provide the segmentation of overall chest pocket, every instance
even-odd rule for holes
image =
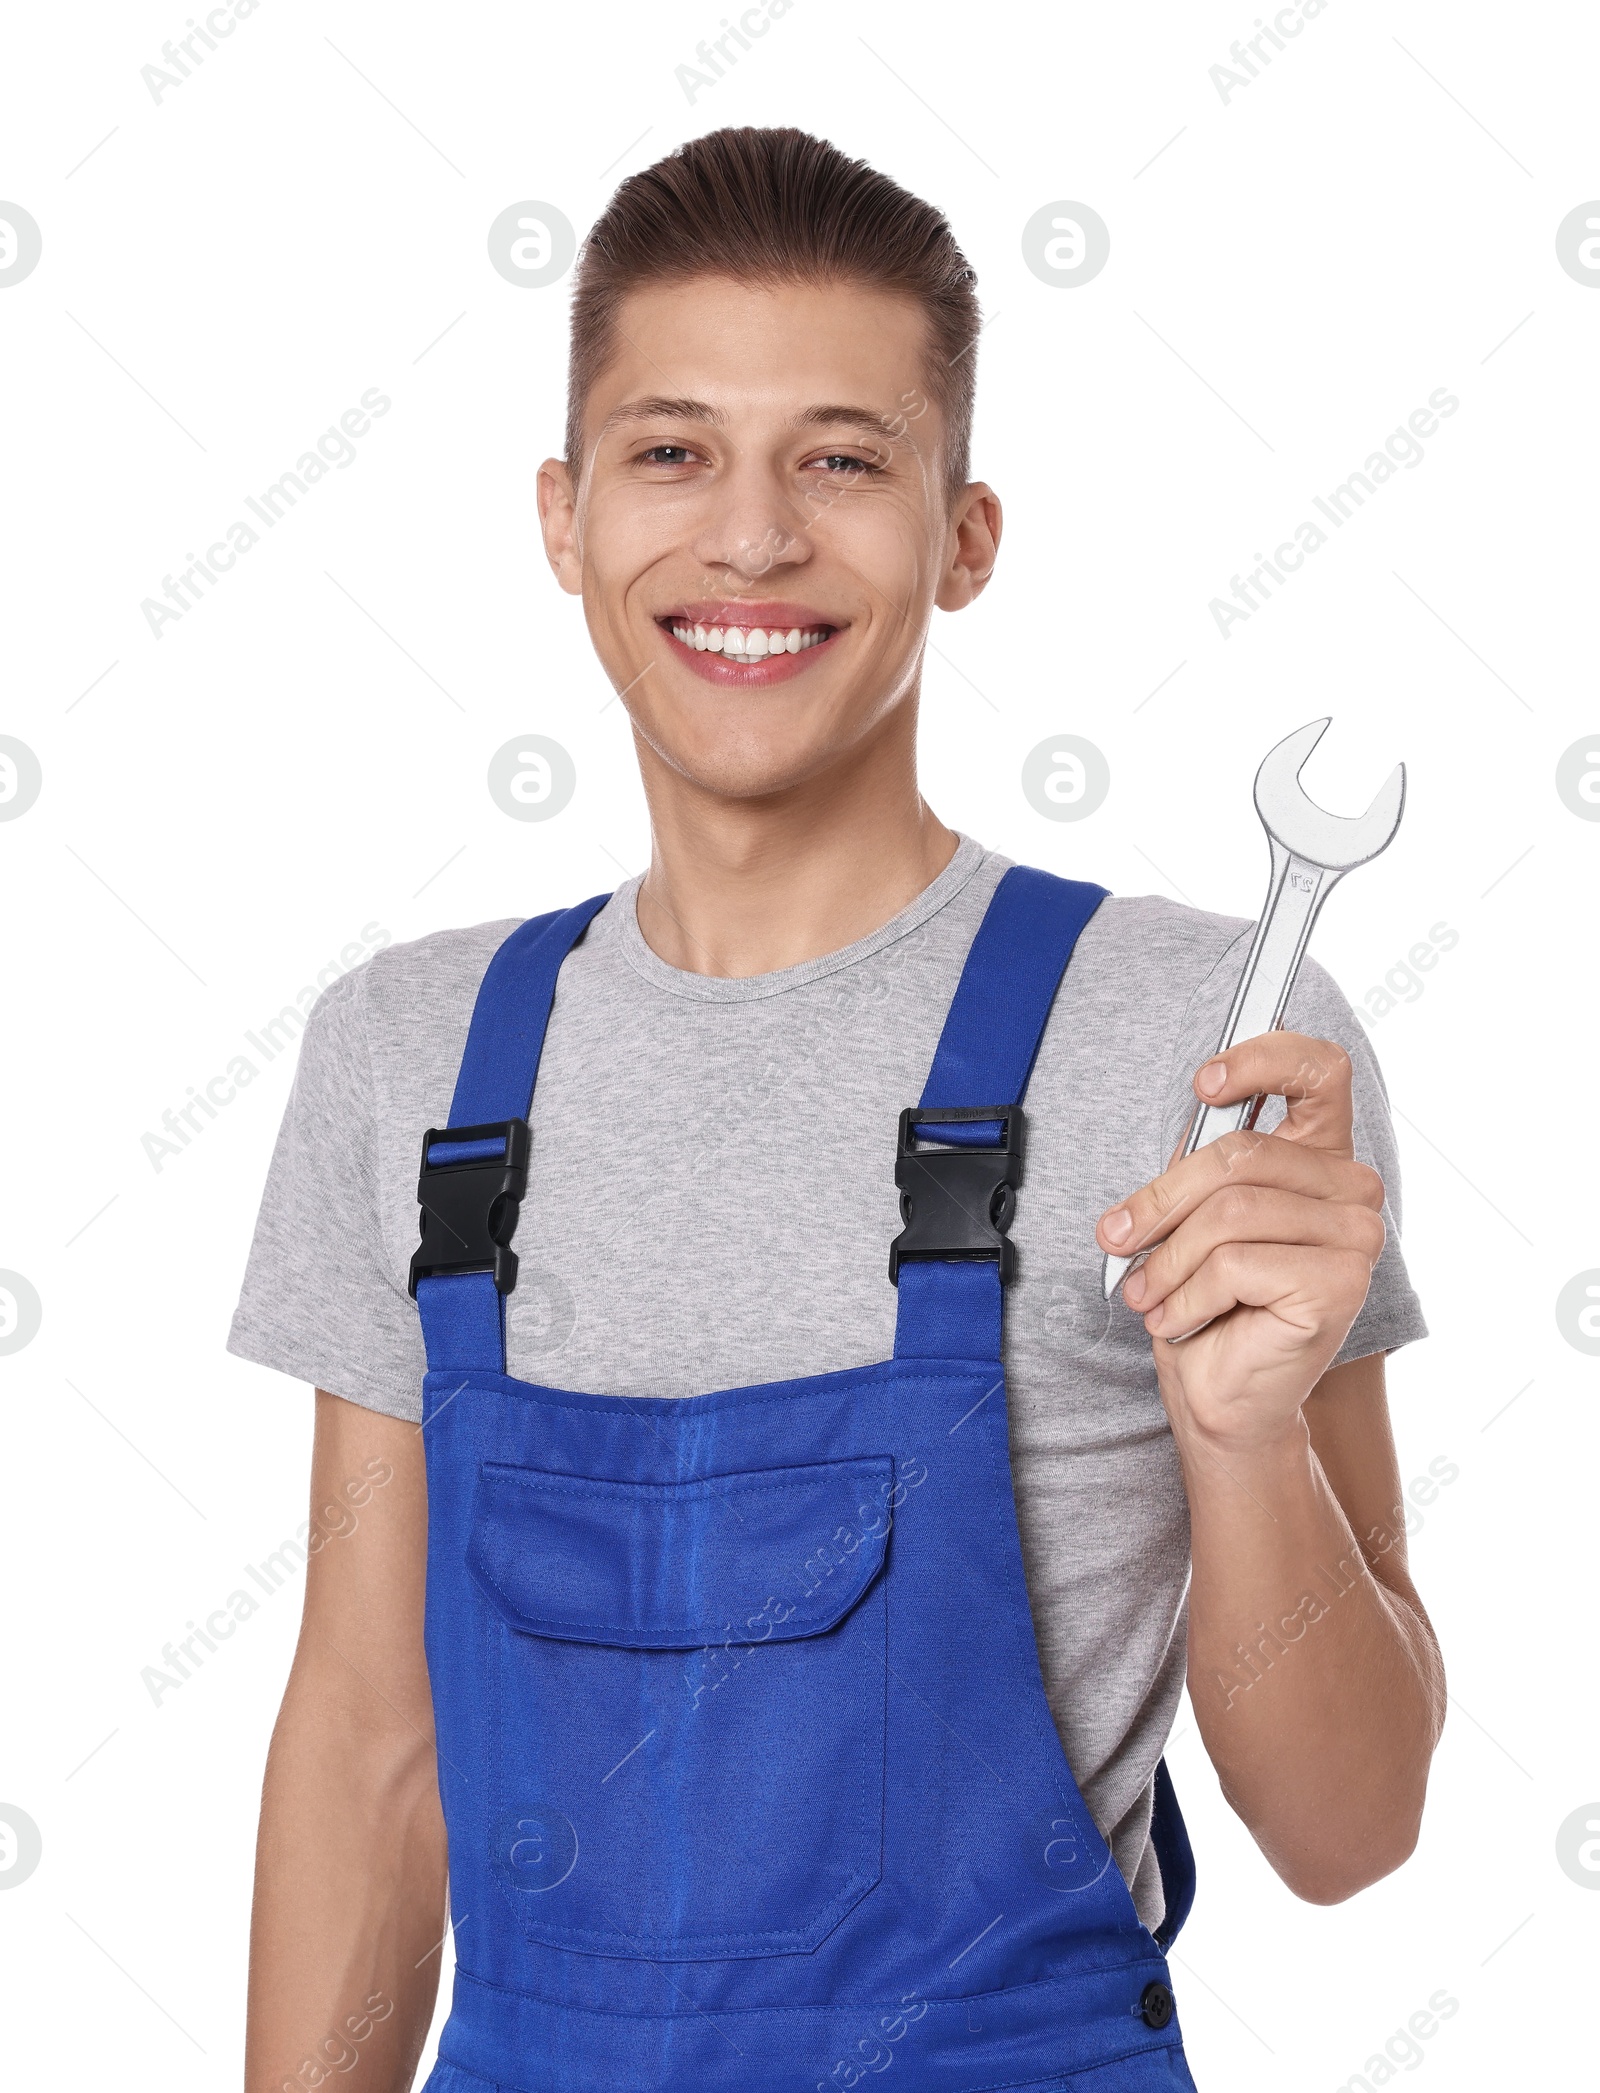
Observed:
[[[669,1483],[602,1481],[486,1462],[478,1480],[467,1565],[483,1599],[481,1644],[495,1723],[491,1861],[530,1940],[593,1954],[675,1961],[809,1952],[877,1882],[881,1871],[886,1685],[885,1565],[895,1464],[887,1454]]]

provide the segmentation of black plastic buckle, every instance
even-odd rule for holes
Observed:
[[[514,1290],[519,1262],[510,1247],[526,1187],[531,1134],[526,1119],[514,1118],[504,1122],[459,1128],[430,1129],[424,1137],[418,1186],[420,1243],[410,1263],[409,1292],[414,1300],[421,1278],[490,1270],[497,1289],[504,1294]],[[463,1145],[496,1143],[499,1150],[477,1155],[453,1153],[434,1157],[435,1146],[457,1152]]]
[[[890,1247],[890,1279],[897,1285],[901,1262],[908,1260],[997,1260],[1002,1283],[1015,1276],[1016,1252],[1008,1237],[1022,1172],[1024,1116],[1019,1105],[982,1108],[907,1108],[900,1116],[895,1181],[900,1190],[900,1211],[905,1227]],[[917,1128],[997,1121],[1000,1141],[994,1146],[933,1149],[918,1148]]]

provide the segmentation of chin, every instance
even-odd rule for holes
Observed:
[[[761,802],[799,789],[829,767],[829,757],[820,751],[812,759],[789,757],[782,759],[745,751],[709,754],[699,750],[686,755],[667,750],[661,752],[665,761],[684,779],[704,793],[725,801]]]
[[[659,721],[635,716],[635,728],[663,764],[700,791],[723,800],[759,802],[795,790],[828,771],[848,751],[833,741],[743,734],[707,737],[688,732],[663,731]]]

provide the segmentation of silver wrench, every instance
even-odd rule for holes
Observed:
[[[1262,761],[1254,782],[1254,802],[1270,842],[1271,864],[1268,893],[1216,1052],[1225,1053],[1237,1040],[1253,1038],[1279,1026],[1314,924],[1328,893],[1347,872],[1381,854],[1396,834],[1404,809],[1405,767],[1398,764],[1363,815],[1353,818],[1333,816],[1311,801],[1298,782],[1300,772],[1330,722],[1327,717],[1310,722],[1277,744]],[[1259,1096],[1220,1106],[1201,1104],[1194,1116],[1181,1154],[1186,1157],[1230,1132],[1254,1125],[1265,1099]],[[1131,1269],[1159,1245],[1151,1243],[1128,1257],[1106,1256],[1103,1287],[1109,1299]]]

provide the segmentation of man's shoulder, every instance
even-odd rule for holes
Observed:
[[[317,1030],[332,1031],[352,1026],[365,1031],[370,1045],[415,1038],[419,1028],[465,1025],[487,966],[500,945],[525,919],[512,917],[434,931],[417,938],[388,944],[332,983],[322,994],[311,1016]]]
[[[1214,1047],[1236,992],[1255,927],[1251,919],[1207,911],[1160,896],[1107,896],[1080,937],[1046,1036],[1047,1052],[1087,1053],[1098,1065],[1109,1059],[1143,1065],[1147,1078],[1152,1061],[1167,1061],[1184,1076]],[[1359,1057],[1368,1051],[1363,1032],[1337,982],[1309,955],[1301,964],[1285,1015],[1290,1027],[1338,1040]],[[1082,1046],[1067,1048],[1063,1039],[1076,1033]]]
[[[1252,927],[1245,919],[1209,912],[1157,895],[1109,896],[1102,902],[1080,936],[1042,1040],[1036,1078],[1046,1090],[1062,1083],[1075,1090],[1090,1080],[1097,1092],[1136,1099],[1159,1100],[1181,1061],[1192,1065],[1206,1051],[1205,1034],[1214,1040],[1236,984]]]
[[[1097,985],[1115,983],[1121,997],[1170,1004],[1173,995],[1191,996],[1224,971],[1235,977],[1237,969],[1226,964],[1240,942],[1248,938],[1253,926],[1248,919],[1210,912],[1158,895],[1125,896],[1109,895],[1084,929],[1071,967],[1081,978],[1092,974]]]
[[[387,946],[367,963],[372,985],[387,990],[422,987],[442,981],[453,982],[475,971],[479,977],[497,949],[527,918],[509,917],[468,925],[444,928]]]
[[[1218,968],[1234,946],[1253,929],[1253,920],[1209,911],[1158,894],[1124,895],[1109,893],[1081,932],[1071,966],[1080,978],[1090,972],[1114,971],[1126,975],[1129,989],[1165,993],[1180,979],[1197,986]],[[993,850],[985,850],[981,868],[988,879],[974,882],[986,904],[1007,871],[1018,868],[1041,871]]]

